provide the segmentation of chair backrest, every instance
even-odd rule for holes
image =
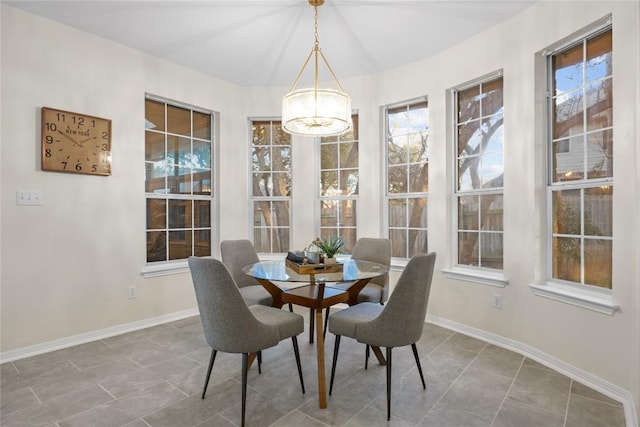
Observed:
[[[275,345],[279,342],[278,332],[272,328],[265,328],[263,324],[256,319],[247,306],[238,288],[226,267],[221,261],[210,257],[190,257],[188,261],[204,331],[207,342],[212,348],[222,352],[237,353],[246,353],[260,350]]]
[[[241,269],[245,266],[259,262],[259,258],[251,242],[245,239],[239,240],[226,240],[221,242],[221,255],[222,261],[231,274],[238,287],[255,285],[261,286],[254,278],[245,274]]]
[[[352,251],[352,259],[368,261],[378,263],[384,265],[389,269],[391,262],[391,243],[389,239],[381,238],[368,238],[364,237],[358,239]],[[385,275],[373,279],[370,281],[383,287],[383,291],[382,302],[387,301],[389,294],[389,276],[387,272]]]
[[[436,254],[432,252],[428,254],[418,254],[411,258],[402,273],[389,299],[380,315],[374,320],[356,325],[356,339],[371,345],[383,347],[394,347],[403,346],[415,343],[420,337],[423,330],[434,267]]]

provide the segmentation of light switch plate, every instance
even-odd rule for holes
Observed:
[[[17,205],[43,205],[43,197],[42,192],[38,191],[16,191],[16,201]]]

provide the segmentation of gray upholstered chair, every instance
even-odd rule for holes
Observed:
[[[431,253],[416,255],[410,259],[402,273],[386,305],[376,303],[364,302],[332,314],[329,320],[329,332],[336,334],[329,392],[331,396],[341,336],[351,337],[370,346],[386,347],[387,397],[387,419],[390,420],[391,394],[392,348],[397,347],[411,345],[423,387],[426,388],[420,362],[415,343],[420,339],[424,325],[436,254]]]
[[[201,399],[204,399],[217,352],[242,353],[242,426],[244,426],[246,400],[247,372],[250,353],[258,353],[265,349],[276,345],[281,341],[288,338],[292,339],[297,367],[303,394],[305,391],[297,339],[297,335],[304,331],[304,321],[301,315],[276,308],[259,305],[248,306],[242,297],[230,273],[222,262],[210,257],[190,257],[188,260],[206,340],[212,350]]]
[[[257,304],[267,306],[271,306],[272,302],[272,298],[268,291],[254,278],[246,274],[241,270],[245,266],[259,262],[259,258],[252,244],[249,240],[226,240],[221,242],[221,255],[222,261],[231,274],[238,287],[243,298],[249,306]]]

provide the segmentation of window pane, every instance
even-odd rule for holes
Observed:
[[[586,41],[586,79],[588,82],[608,77],[612,75],[612,31],[607,31]]]
[[[478,241],[479,233],[475,232],[458,232],[458,263],[460,264],[472,266],[479,266]]]
[[[482,188],[499,188],[503,187],[504,167],[503,152],[487,154],[482,156],[482,170],[481,172]]]
[[[553,165],[552,174],[552,178],[554,182],[570,181],[582,179],[584,166],[584,136],[579,136],[554,142],[552,146],[552,159]]]
[[[340,175],[340,189],[342,195],[354,195],[358,193],[358,182],[359,178],[358,173],[358,169],[350,169],[352,170],[342,169]]]
[[[289,251],[289,239],[290,241],[289,232],[289,228],[273,228],[272,231],[272,249],[268,252],[279,253],[285,253]]]
[[[207,200],[194,200],[194,228],[211,228],[211,202]]]
[[[554,90],[553,92],[554,96],[560,95],[578,87],[583,84],[583,69],[582,65],[583,53],[583,46],[580,44],[557,54],[552,57],[554,75],[553,82]]]
[[[459,162],[459,178],[458,191],[468,191],[480,188],[480,178],[479,174],[480,158],[479,156],[473,156],[460,159]]]
[[[170,199],[168,207],[169,217],[169,229],[180,228],[192,228],[191,214],[191,210],[192,200],[184,200]]]
[[[147,262],[167,261],[166,248],[167,250],[167,236],[166,231],[153,231],[151,232],[147,232]]]
[[[409,228],[427,228],[427,198],[425,197],[423,198],[412,198],[408,199],[409,217]]]
[[[273,185],[270,173],[253,173],[253,196],[268,196],[272,195],[273,191]]]
[[[165,112],[164,108],[165,104],[163,103],[147,99],[145,102],[145,129],[151,129],[161,132],[165,130]]]
[[[211,138],[211,118],[210,114],[206,114],[194,111],[193,114],[193,137],[201,139],[210,140]]]
[[[480,200],[481,212],[480,216],[481,230],[503,231],[503,194],[496,194],[494,195],[486,195],[480,196]]]
[[[167,105],[167,132],[187,136],[191,136],[191,114],[190,110],[170,105]]]
[[[581,254],[580,239],[576,238],[556,237],[553,240],[553,278],[581,283]]]
[[[184,230],[182,231],[169,231],[169,259],[172,260],[181,259],[185,259],[192,255],[192,230]]]
[[[417,164],[409,165],[409,182],[410,186],[408,191],[412,193],[419,192],[428,192],[428,163],[424,163],[422,164]]]
[[[577,133],[583,133],[583,112],[584,108],[583,97],[583,89],[578,90],[560,95],[555,99],[554,108],[554,124],[553,139],[564,138]]]
[[[478,154],[481,142],[480,121],[474,121],[458,126],[458,147],[457,151],[459,156],[466,156]]]
[[[170,174],[167,178],[169,189],[172,194],[191,194],[192,185],[191,168],[177,167],[169,167],[168,170]]]
[[[338,179],[338,172],[334,170],[332,171],[322,171],[320,176],[321,180],[321,195],[325,196],[334,195],[339,192],[338,189],[339,182]]]
[[[480,233],[481,247],[481,266],[485,268],[503,269],[503,233]]]
[[[275,223],[272,224],[283,227],[289,227],[289,201],[275,201],[271,203],[274,212],[275,218]]]
[[[479,230],[479,225],[478,213],[479,209],[479,196],[463,196],[458,198],[458,230]]]
[[[584,219],[585,223],[584,228],[584,232],[585,236],[612,236],[612,218],[613,190],[612,186],[601,186],[603,187],[588,188],[584,190]]]
[[[592,133],[587,136],[587,160],[589,169],[587,172],[587,179],[609,177],[613,177],[613,130],[605,130],[607,131]]]
[[[585,279],[584,277],[585,284],[611,289],[612,287],[612,241],[608,240],[586,239],[584,244],[585,246]]]
[[[321,144],[321,169],[338,169],[338,144]]]
[[[389,237],[391,241],[392,245],[392,257],[404,258],[408,258],[407,243],[407,239],[408,229],[389,229]]]
[[[290,196],[291,184],[291,177],[289,173],[272,173],[271,177],[273,181],[273,196]]]
[[[212,253],[211,250],[211,233],[209,229],[205,230],[195,230],[194,233],[195,240],[194,249],[194,256],[208,256]]]
[[[340,218],[341,225],[344,227],[356,227],[356,214],[357,200],[353,199],[348,200],[340,200],[340,208],[341,213]],[[355,241],[352,242],[355,244]]]
[[[388,166],[388,193],[407,193],[407,166],[403,165],[401,166]]]
[[[337,227],[338,223],[338,202],[335,200],[321,200],[321,227]]]
[[[166,199],[147,199],[147,222],[146,229],[163,229],[167,227],[166,218]]]
[[[557,191],[553,192],[553,232],[558,234],[581,235],[581,201],[580,190],[565,190],[563,191]]]
[[[165,182],[166,172],[166,166],[165,162],[158,162],[154,163],[145,163],[146,178],[145,183],[145,192],[150,193],[155,193],[162,194],[166,193],[166,186]]]
[[[388,205],[389,217],[389,227],[407,227],[407,209],[408,203],[407,199],[403,198],[398,198],[396,199],[389,199]]]
[[[613,122],[612,93],[612,80],[608,79],[603,81],[599,81],[586,87],[587,113],[587,131],[596,130],[611,127]]]
[[[354,168],[358,166],[358,142],[351,142],[349,143],[341,143],[339,148],[340,152],[340,168]]]
[[[254,233],[253,242],[256,252],[263,252],[267,253],[271,251],[271,241],[270,228],[254,228]]]
[[[421,132],[419,133],[415,133],[410,135],[408,140],[409,146],[409,162],[411,163],[424,162],[428,161],[427,132]]]
[[[145,131],[145,161],[161,161],[165,160],[165,147],[164,134],[150,131]]]
[[[188,138],[179,137],[168,135],[167,138],[167,160],[171,163],[187,166],[191,164],[191,140]]]
[[[407,163],[409,154],[408,149],[409,144],[407,135],[403,135],[401,136],[394,136],[391,140],[390,138],[388,142],[387,155],[389,164],[400,164]]]
[[[482,117],[492,116],[502,110],[503,102],[503,78],[498,78],[482,84],[482,99],[481,97],[482,105]]]
[[[409,252],[408,257],[412,257],[417,254],[428,253],[428,249],[427,230],[409,230]]]
[[[193,155],[191,165],[197,168],[211,168],[211,143],[207,141],[199,141],[193,140]]]
[[[480,94],[480,86],[476,86],[457,92],[457,119],[458,123],[463,123],[470,119],[479,118],[480,114],[480,106],[479,102]]]

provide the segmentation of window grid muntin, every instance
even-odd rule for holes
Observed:
[[[555,138],[555,101],[557,97],[554,92],[555,84],[555,70],[553,61],[555,56],[569,51],[578,46],[582,47],[581,68],[582,79],[580,85],[573,88],[573,92],[580,90],[582,95],[582,132],[578,134],[582,141],[583,147],[587,148],[589,136],[602,132],[613,132],[613,124],[611,119],[611,125],[596,129],[588,129],[588,98],[586,94],[587,88],[595,82],[613,82],[612,61],[613,48],[611,44],[606,54],[610,55],[611,67],[608,74],[592,81],[587,80],[587,46],[590,41],[608,33],[612,42],[612,26],[608,25],[587,35],[572,43],[559,48],[547,56],[547,84],[548,88],[547,149],[547,236],[549,236],[547,244],[547,276],[549,280],[577,290],[585,289],[610,295],[612,287],[612,276],[608,277],[609,286],[604,286],[587,283],[585,279],[587,269],[585,257],[585,242],[600,240],[610,242],[611,248],[609,255],[608,272],[612,273],[612,256],[613,236],[595,235],[585,235],[585,191],[596,188],[607,189],[611,195],[611,213],[608,221],[612,221],[613,211],[613,164],[611,159],[612,170],[609,176],[592,178],[588,177],[588,149],[583,149],[582,158],[582,177],[574,180],[554,180],[554,156],[553,145],[557,142],[577,137],[573,135]],[[559,191],[579,190],[581,195],[580,210],[580,235],[558,233],[554,232],[554,194]],[[565,280],[556,276],[554,259],[556,255],[554,240],[558,237],[575,238],[580,241],[580,281]],[[613,100],[611,92],[610,111],[613,112]],[[613,146],[613,137],[611,137],[611,146]]]
[[[415,254],[428,251],[428,231],[427,227],[428,203],[429,127],[429,110],[428,101],[426,97],[402,103],[385,107],[385,188],[386,204],[385,208],[387,219],[386,227],[388,236],[392,243],[392,258],[409,258]],[[417,161],[411,162],[412,157],[409,149],[403,154],[403,161],[393,161],[390,152],[390,146],[395,138],[409,140],[412,135],[421,135],[420,140],[423,146]],[[394,133],[391,128],[390,115],[404,112],[409,131],[402,133]],[[399,170],[404,169],[404,183],[400,185],[404,191],[391,191],[390,176],[393,170]],[[411,168],[416,166],[423,169],[423,179],[419,186],[424,191],[413,191]],[[410,206],[413,200],[424,200],[413,209],[421,209],[416,216],[421,227],[411,223],[411,217]],[[413,114],[420,114],[417,127],[412,120]],[[417,238],[421,232],[425,239],[418,241]],[[401,236],[402,241],[398,241],[394,236]],[[412,244],[412,235],[416,235],[416,239]],[[403,220],[400,224],[395,220],[399,218]],[[392,203],[396,205],[395,209],[391,208]]]
[[[145,110],[148,111],[149,102],[163,105],[164,123],[160,131],[150,128],[151,122],[147,120],[145,127],[145,141],[148,134],[162,135],[164,145],[163,150],[164,154],[163,160],[157,161],[147,160],[149,148],[145,142],[145,163],[147,170],[145,181],[145,200],[164,200],[164,227],[158,227],[148,226],[152,221],[153,213],[148,211],[150,205],[146,204],[147,214],[146,234],[147,238],[147,263],[156,262],[163,262],[187,258],[191,255],[202,256],[211,254],[212,241],[213,163],[213,131],[214,121],[212,112],[154,97],[149,96],[145,97]],[[189,111],[189,135],[167,132],[168,111],[171,106]],[[169,161],[168,137],[177,137],[189,140],[189,158],[192,164]],[[170,227],[177,220],[171,216],[172,201],[183,200],[189,201],[190,209],[188,221],[191,225],[180,227]],[[183,175],[169,175],[169,168],[176,168],[189,169],[188,182],[190,189],[189,193],[181,192],[172,192],[169,183],[170,178],[175,177],[177,183]],[[194,142],[209,143],[209,168],[195,167],[194,162]],[[194,136],[194,113],[208,116],[209,140]],[[162,180],[164,184],[160,191],[149,192],[148,177],[149,166],[156,171],[164,169]],[[172,252],[177,249],[172,246],[172,236],[183,237],[185,241],[188,234],[190,238],[189,248],[184,257],[172,256]],[[196,227],[198,221],[196,217],[199,208],[196,208],[197,201],[208,201],[209,227]],[[153,256],[149,251],[149,237],[159,234],[164,235],[164,254]],[[194,191],[194,175],[205,173],[200,195]],[[196,244],[205,239],[196,237],[202,237],[208,234],[208,246],[203,250]],[[155,165],[159,165],[159,169],[155,169]]]
[[[457,265],[496,270],[502,270],[504,265],[504,227],[500,230],[483,230],[481,226],[482,222],[481,213],[482,209],[478,207],[478,230],[470,230],[461,228],[459,207],[461,198],[476,197],[480,200],[485,196],[497,195],[501,196],[501,203],[504,207],[504,184],[503,179],[492,185],[485,185],[482,180],[484,171],[482,164],[485,153],[490,154],[501,153],[502,161],[502,177],[504,177],[504,108],[503,99],[504,85],[502,74],[495,77],[486,78],[470,84],[460,86],[453,91],[454,111],[454,145],[455,167],[454,197],[455,227],[456,233],[453,246]],[[499,131],[498,135],[501,135],[501,150],[485,150],[480,139],[478,154],[463,156],[460,147],[460,129],[470,123],[478,123],[477,129],[471,135],[482,129],[483,123],[495,117],[500,124],[494,132]],[[461,188],[462,178],[460,171],[461,160],[474,158],[481,162],[480,171],[480,188]],[[461,113],[459,96],[461,92],[465,92],[477,88],[477,100],[479,111],[477,117],[472,117],[460,122]],[[460,239],[463,234],[477,234],[476,244],[471,248],[477,251],[477,263],[463,263],[461,259]],[[490,238],[491,235],[500,235],[502,240],[500,247],[501,257],[491,266],[484,254],[483,244],[486,238]],[[500,104],[494,113],[486,112],[485,101],[491,92],[484,92],[485,86],[499,86],[500,94]],[[502,225],[504,220],[504,212],[502,212]],[[498,179],[494,177],[490,182]]]
[[[290,135],[282,131],[281,120],[261,119],[252,119],[249,123],[251,134],[250,147],[250,154],[252,191],[251,206],[253,219],[251,232],[253,237],[253,243],[257,252],[266,253],[285,253],[289,250],[291,231],[291,195],[293,191],[293,183],[291,178],[292,162],[292,147]],[[275,177],[285,179],[285,195],[275,194]],[[255,153],[259,150],[263,150],[268,153],[264,165],[260,165]],[[270,191],[262,191],[260,185],[263,181],[256,181],[258,175],[268,175],[266,188]],[[284,161],[282,168],[274,169],[274,160],[277,156]],[[268,136],[264,139],[255,133],[263,131]],[[279,218],[279,208],[286,212],[283,218]],[[279,156],[286,151],[287,156]],[[258,189],[260,194],[255,194]]]

